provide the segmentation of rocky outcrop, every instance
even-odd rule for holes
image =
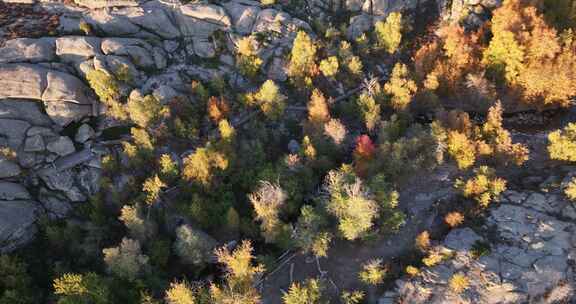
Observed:
[[[557,303],[573,299],[576,279],[574,264],[576,260],[576,222],[575,206],[557,193],[525,192],[508,191],[503,196],[498,206],[492,209],[484,227],[475,232],[469,228],[457,229],[450,232],[436,250],[444,253],[449,258],[437,266],[425,270],[415,278],[398,280],[396,292],[389,292],[383,300],[398,300],[409,303]],[[450,278],[457,273],[465,275],[470,283],[469,287],[461,293],[456,293],[449,288]]]
[[[235,66],[235,57],[238,39],[251,35],[259,38],[258,56],[263,60],[262,73],[276,80],[286,80],[284,54],[289,51],[298,29],[311,30],[308,24],[277,9],[262,8],[259,1],[234,0],[219,4],[200,2],[182,4],[178,1],[162,0],[143,1],[135,0],[75,0],[75,6],[57,1],[49,2],[32,0],[33,8],[41,11],[45,9],[59,17],[60,25],[54,37],[11,39],[0,45],[0,148],[11,153],[0,154],[0,252],[9,251],[30,240],[34,236],[36,219],[41,213],[49,218],[64,218],[76,203],[81,203],[98,191],[100,170],[97,133],[87,118],[102,113],[96,94],[90,87],[89,75],[94,69],[118,79],[118,94],[125,98],[135,91],[142,95],[151,94],[166,104],[177,97],[188,98],[191,80],[209,81],[224,76],[236,85],[246,85],[247,81],[239,74]]]

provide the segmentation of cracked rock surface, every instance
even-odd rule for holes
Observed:
[[[576,279],[575,269],[576,255],[576,219],[574,211],[575,204],[566,200],[559,191],[506,191],[498,204],[491,209],[485,224],[476,232],[469,228],[453,229],[446,237],[439,248],[452,256],[435,267],[426,269],[414,278],[397,280],[395,292],[388,292],[381,300],[384,304],[400,300],[404,303],[565,303],[573,298]],[[463,293],[455,293],[449,287],[450,278],[457,273],[464,274],[469,280],[470,285]],[[489,244],[490,249],[479,256],[478,249],[479,244]]]

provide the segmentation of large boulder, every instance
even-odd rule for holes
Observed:
[[[75,63],[80,62],[93,57],[97,55],[101,54],[100,49],[100,39],[96,37],[74,36],[66,36],[64,37],[60,37],[56,39],[56,54],[62,61],[66,62]]]
[[[7,159],[2,156],[0,156],[0,179],[3,178],[7,178],[14,177],[20,175],[21,171],[20,167],[16,163],[11,160]]]
[[[238,1],[230,1],[223,5],[228,12],[232,20],[234,26],[235,32],[243,35],[250,34],[252,30],[252,27],[255,22],[258,15],[261,10],[259,6],[250,6]]]
[[[140,2],[141,1],[135,0],[74,0],[74,1],[77,5],[86,7],[91,9],[106,8],[116,7],[131,6],[138,6]]]
[[[44,101],[46,111],[52,120],[59,125],[64,126],[74,121],[92,114],[93,100],[90,96],[90,92],[84,83],[74,76],[58,71],[43,68],[36,65],[22,64],[7,64],[0,66],[0,99],[27,99]]]
[[[18,38],[16,39],[8,40],[0,49],[0,63],[6,63],[27,62],[31,63],[42,62],[49,62],[55,60],[55,45],[54,38],[43,38],[39,39],[23,38]]]
[[[26,243],[32,239],[36,231],[35,222],[37,219],[38,208],[35,202],[27,200],[18,200],[14,201],[0,200],[0,253],[8,252]]]
[[[20,184],[12,182],[0,181],[0,200],[28,200],[32,198],[30,194],[25,187]]]
[[[180,7],[181,12],[186,16],[201,20],[221,26],[226,28],[230,28],[232,24],[230,19],[225,10],[220,6],[215,5],[211,4],[199,3],[192,3]]]
[[[145,69],[154,68],[155,66],[155,62],[150,51],[152,48],[148,43],[140,39],[126,38],[107,38],[102,40],[102,50],[105,55],[116,55],[129,57],[135,65]]]

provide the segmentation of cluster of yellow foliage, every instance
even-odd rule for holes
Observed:
[[[498,102],[489,109],[486,122],[480,126],[473,126],[467,114],[463,112],[455,111],[448,113],[443,113],[439,115],[439,122],[434,124],[436,136],[439,141],[445,141],[446,149],[448,153],[456,162],[460,169],[467,169],[474,165],[479,157],[485,157],[492,156],[500,162],[506,165],[511,162],[518,166],[522,165],[529,157],[529,150],[525,145],[518,143],[512,143],[512,139],[509,132],[502,125],[502,108],[500,102]]]
[[[444,219],[445,223],[451,228],[454,228],[460,225],[464,222],[464,215],[463,215],[459,212],[455,212],[457,211],[453,212],[447,213]]]
[[[548,150],[550,158],[555,160],[570,161],[576,161],[576,123],[569,123],[564,129],[551,132],[548,136],[549,145],[548,146]]]
[[[497,197],[506,190],[506,182],[503,178],[495,177],[495,170],[486,166],[482,166],[474,170],[475,176],[465,181],[458,179],[456,182],[455,187],[460,190],[465,197],[474,199],[482,207],[486,207]]]
[[[449,282],[449,286],[450,290],[457,294],[461,293],[468,288],[470,284],[469,280],[464,274],[460,273],[456,273],[450,278]]]
[[[382,284],[384,280],[387,273],[387,268],[383,264],[381,259],[375,259],[369,261],[362,265],[362,269],[359,274],[360,280],[366,284],[371,285],[377,285]]]
[[[439,38],[418,50],[414,58],[418,79],[422,82],[430,74],[434,74],[439,79],[439,86],[434,92],[440,95],[455,98],[463,98],[471,95],[481,95],[488,92],[496,94],[491,88],[495,86],[503,88],[501,98],[509,98],[511,92],[519,100],[539,106],[553,105],[568,106],[570,97],[576,95],[576,78],[573,74],[576,63],[576,43],[571,29],[560,33],[546,22],[535,6],[536,2],[521,0],[505,0],[502,6],[494,10],[489,29],[493,37],[484,44],[482,38],[484,29],[474,33],[467,33],[458,25],[448,25],[439,30]],[[480,86],[470,85],[471,76],[475,77]]]
[[[183,161],[184,166],[182,174],[184,179],[191,182],[194,181],[198,182],[203,185],[207,186],[211,181],[216,169],[223,170],[228,169],[228,160],[224,154],[216,150],[211,145],[206,147],[197,148],[195,152],[185,158]]]
[[[257,76],[261,66],[263,62],[257,54],[256,40],[252,36],[242,37],[244,38],[239,39],[237,47],[238,52],[237,59],[236,63],[240,72],[244,75],[248,77],[253,78]]]
[[[288,75],[294,80],[296,84],[311,84],[312,78],[318,74],[318,68],[316,64],[316,57],[317,47],[315,43],[305,31],[299,31],[294,41],[290,57],[290,61],[288,67]]]

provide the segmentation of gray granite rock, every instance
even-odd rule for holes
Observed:
[[[47,144],[47,150],[54,153],[58,154],[60,156],[64,156],[75,152],[75,148],[73,143],[71,139],[69,137],[65,136],[60,136],[55,140]]]
[[[25,187],[20,184],[10,182],[0,181],[0,200],[6,200],[10,201],[15,200],[27,200],[31,199],[31,195],[26,189]]]
[[[8,63],[27,62],[31,63],[42,62],[47,62],[54,61],[55,57],[55,45],[54,38],[42,38],[38,39],[24,38],[19,38],[15,39],[9,40],[0,48],[0,63]]]

